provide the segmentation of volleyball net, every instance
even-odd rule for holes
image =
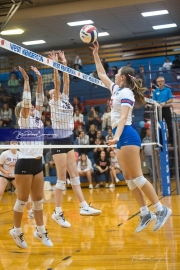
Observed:
[[[106,140],[112,139],[112,135],[109,129],[111,128],[110,113],[110,92],[98,78],[96,72],[92,70],[92,76],[81,72],[77,66],[72,67],[63,65],[59,60],[58,62],[40,54],[34,52],[1,38],[0,39],[0,106],[0,126],[1,130],[0,135],[0,149],[6,149],[9,142],[15,140],[19,142],[31,141],[30,145],[26,145],[27,148],[36,148],[37,144],[34,142],[40,141],[45,144],[42,148],[56,148],[58,145],[51,145],[51,140],[57,137],[57,131],[52,130],[51,108],[49,105],[49,91],[55,88],[55,84],[61,82],[61,93],[63,90],[63,74],[69,74],[69,83],[70,87],[69,98],[69,102],[73,105],[74,115],[74,123],[70,123],[71,119],[65,116],[66,112],[64,111],[63,121],[64,135],[71,125],[73,125],[73,133],[70,137],[73,145],[61,145],[62,148],[98,148],[100,144],[107,148]],[[21,112],[23,92],[29,92],[31,96],[31,101],[32,105],[37,105],[37,92],[42,90],[44,94],[44,101],[40,104],[42,111],[41,120],[44,128],[40,128],[37,122],[37,127],[33,127],[33,133],[28,129],[20,130],[18,122],[22,114],[15,114],[15,108]],[[147,99],[148,104],[151,104],[155,109],[153,112],[153,121],[155,121],[156,129],[155,141],[149,144],[159,144],[158,128],[157,113],[157,109],[151,99]],[[136,108],[133,113],[134,114],[133,123],[134,128],[141,134],[141,128],[139,125],[140,119],[144,120],[144,113],[142,109],[136,116]],[[19,66],[23,68],[29,77],[29,88],[25,83],[22,72],[18,68]],[[86,136],[90,133],[94,134],[94,129],[100,139],[96,143],[96,138],[92,139]],[[30,67],[34,66],[40,73],[42,77],[42,83],[38,78],[37,72]],[[58,70],[58,82],[54,74],[54,70]],[[57,119],[59,117],[58,112],[54,111]],[[15,148],[16,146],[10,145],[8,148]],[[19,145],[18,148],[24,148],[24,145]],[[64,104],[65,111],[68,104]],[[146,122],[151,121],[147,117]],[[65,54],[67,61],[69,57]],[[57,127],[62,132],[61,127]],[[115,79],[112,76],[112,81]]]

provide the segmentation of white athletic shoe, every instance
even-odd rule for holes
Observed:
[[[97,185],[93,188],[97,189],[101,186],[99,184],[95,184]]]
[[[109,188],[109,184],[107,183],[106,182],[105,188]]]
[[[24,233],[18,234],[20,235],[15,234],[14,229],[13,227],[9,232],[12,238],[13,238],[15,242],[18,247],[23,249],[27,248],[27,244],[24,239],[23,234]]]
[[[71,183],[70,179],[67,178],[66,181],[69,186]]]
[[[33,219],[34,218],[34,214],[32,210],[30,214],[29,212],[27,218],[29,219]]]
[[[115,188],[115,184],[111,183],[109,186],[109,188]]]
[[[48,239],[48,234],[46,230],[46,233],[40,233],[36,230],[34,233],[34,237],[37,239],[41,240],[44,245],[49,247],[53,246],[53,244],[49,238]]]
[[[93,189],[93,185],[91,183],[89,186],[89,189]]]
[[[94,208],[89,205],[84,206],[86,207],[81,207],[80,210],[80,215],[89,216],[94,216],[99,215],[103,212],[102,211]]]
[[[71,225],[65,218],[63,214],[64,213],[56,214],[55,210],[54,213],[52,215],[52,219],[57,222],[60,226],[67,228],[71,227]]]
[[[116,177],[115,180],[117,184],[120,180]]]
[[[153,221],[156,219],[156,215],[153,213],[149,211],[148,212],[146,215],[142,216],[140,216],[140,222],[138,226],[135,231],[135,232],[139,232],[146,228],[147,226],[148,225]]]

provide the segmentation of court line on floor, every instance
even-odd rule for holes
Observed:
[[[126,221],[129,221],[130,220],[139,214],[140,214],[140,211],[138,211],[138,212],[129,217]],[[168,196],[163,196],[158,199],[160,200],[164,198]],[[121,223],[117,225],[117,226],[121,227],[120,226],[124,224],[125,223]],[[175,189],[171,191],[171,195],[175,190],[177,189]],[[152,206],[152,203],[148,205],[148,207]]]

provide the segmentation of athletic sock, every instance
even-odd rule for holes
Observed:
[[[144,216],[149,213],[149,210],[147,206],[142,206],[144,207],[140,207],[141,216]]]
[[[37,226],[37,231],[40,233],[46,233],[46,229],[45,229],[44,225],[40,225],[42,226]]]
[[[84,207],[88,205],[86,201],[84,201],[80,203],[81,207]]]
[[[29,211],[28,209],[28,214],[30,214],[34,211],[31,209]]]
[[[14,225],[14,231],[16,235],[18,235],[22,233],[22,228],[20,227],[21,228],[16,228]]]
[[[56,214],[58,214],[62,213],[62,208],[60,207],[56,207],[56,211],[55,209]]]
[[[163,210],[162,205],[159,201],[158,204],[157,202],[154,206],[153,204],[155,211],[156,212],[158,212]]]

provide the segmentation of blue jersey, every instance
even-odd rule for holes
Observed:
[[[154,100],[160,103],[163,103],[169,100],[169,99],[173,99],[172,93],[170,88],[164,87],[163,89],[157,88],[153,93],[153,100]]]

